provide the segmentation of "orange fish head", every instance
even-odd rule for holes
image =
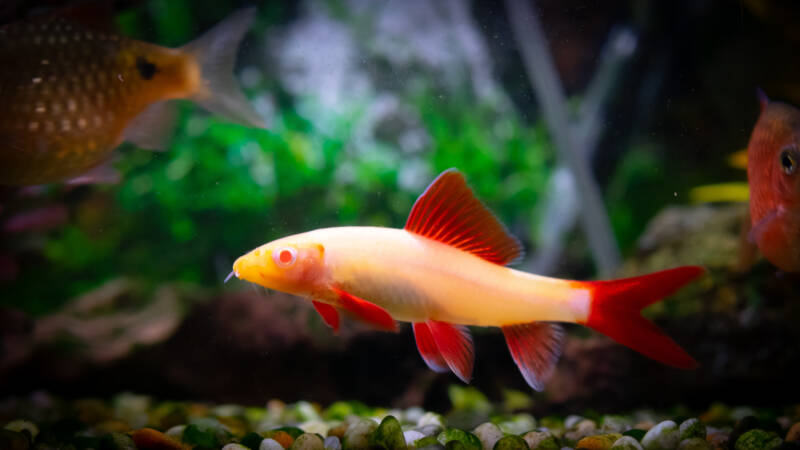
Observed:
[[[779,207],[794,209],[800,205],[800,110],[790,105],[778,102],[770,102],[764,108],[752,133],[748,148],[748,176],[751,193],[751,211],[754,223],[770,212]]]
[[[316,297],[317,293],[325,291],[326,286],[327,274],[325,263],[325,249],[323,245],[303,237],[303,234],[280,239],[263,245],[238,258],[233,265],[234,274],[239,278],[271,289],[306,297]]]

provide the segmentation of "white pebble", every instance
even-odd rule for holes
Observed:
[[[676,448],[679,442],[679,434],[677,425],[674,421],[668,420],[657,424],[647,432],[641,441],[642,447],[647,450],[663,450]]]
[[[224,445],[221,450],[250,450],[249,448],[240,444],[236,443],[231,443]]]
[[[259,446],[259,450],[284,450],[283,446],[278,442],[271,438],[267,438],[262,440]]]
[[[329,436],[325,438],[324,442],[324,446],[326,450],[341,450],[342,447],[339,438],[336,436]]]
[[[404,440],[405,438],[406,445],[410,446],[416,441],[426,436],[422,433],[415,430],[410,430],[403,432]]]

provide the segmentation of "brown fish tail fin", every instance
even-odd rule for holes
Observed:
[[[592,295],[590,313],[585,325],[646,356],[673,367],[688,369],[697,367],[698,363],[676,343],[653,323],[640,315],[641,309],[664,298],[699,276],[706,271],[700,266],[683,266],[636,277],[607,281],[585,282]]]
[[[256,11],[255,6],[236,11],[203,35],[182,47],[182,50],[195,55],[201,71],[201,89],[191,99],[207,109],[237,123],[260,128],[266,127],[262,117],[256,112],[243,93],[233,73],[236,56],[242,38],[253,22]]]

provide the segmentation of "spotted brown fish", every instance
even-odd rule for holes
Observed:
[[[57,14],[38,17],[0,27],[0,96],[4,102],[0,109],[0,184],[24,185],[57,181],[80,175],[108,160],[113,149],[125,139],[146,148],[156,148],[162,145],[170,127],[170,108],[165,107],[165,101],[179,98],[189,99],[236,122],[262,128],[263,122],[239,89],[232,72],[239,43],[252,22],[256,10],[249,8],[234,13],[200,38],[180,48],[172,49],[131,39],[112,33],[89,28]]]

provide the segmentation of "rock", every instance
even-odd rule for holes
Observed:
[[[557,450],[560,448],[554,436],[552,436],[548,431],[531,431],[522,436],[531,450]]]
[[[679,450],[710,450],[711,446],[704,438],[698,437],[693,437],[681,440],[677,448]]]
[[[609,450],[616,441],[622,437],[622,435],[618,433],[613,433],[611,434],[606,434],[583,437],[576,445],[575,449],[596,450]]]
[[[143,428],[134,431],[131,433],[131,437],[137,448],[141,450],[184,450],[190,447],[171,438],[156,430],[149,428]]]
[[[681,441],[692,438],[701,438],[704,440],[706,436],[706,428],[698,419],[694,418],[690,418],[681,423],[679,427],[679,438]]]
[[[418,427],[418,431],[422,433],[423,435],[428,436],[436,436],[443,431],[443,427],[438,425],[433,424],[429,424],[421,427]]]
[[[487,448],[491,448],[494,450],[528,450],[528,446],[525,440],[519,436],[513,435],[508,435],[498,440],[493,447],[485,447]]]
[[[490,449],[494,448],[495,443],[503,437],[503,433],[499,427],[489,422],[487,422],[480,425],[473,430],[473,432],[481,442],[484,449]]]
[[[585,419],[581,416],[577,415],[568,415],[564,420],[564,426],[566,429],[570,429],[574,427],[580,422]]]
[[[16,432],[20,432],[27,431],[30,436],[31,441],[35,441],[36,438],[39,433],[38,427],[33,423],[29,421],[25,420],[14,420],[7,423],[4,427],[4,429]]]
[[[138,450],[133,440],[129,435],[120,433],[111,433],[104,436],[101,441],[101,449],[128,450]]]
[[[324,443],[322,438],[315,434],[308,433],[304,433],[297,437],[289,448],[292,450],[324,450]]]
[[[249,448],[241,444],[237,443],[230,443],[223,446],[221,450],[250,450]]]
[[[782,441],[778,436],[773,433],[758,429],[753,429],[741,435],[735,442],[734,450],[763,450],[775,448],[781,445]]]
[[[424,434],[416,430],[408,430],[403,432],[403,436],[407,446],[413,446],[415,442],[425,437]]]
[[[600,431],[607,433],[621,433],[631,428],[631,421],[627,418],[622,416],[612,415],[607,415],[602,417]]]
[[[444,420],[440,414],[429,412],[422,415],[417,423],[417,427],[423,427],[429,425],[436,425],[444,429]]]
[[[464,445],[464,448],[468,450],[482,450],[483,447],[478,437],[471,433],[459,429],[452,428],[443,430],[437,437],[437,439],[440,444],[447,446],[448,442],[453,441],[457,441]]]
[[[529,414],[523,413],[514,416],[512,420],[499,423],[498,426],[502,432],[509,434],[520,435],[536,428],[537,424],[535,418]]]
[[[261,442],[257,450],[284,450],[284,447],[277,441],[271,438],[264,438]]]
[[[284,448],[289,448],[294,441],[294,437],[286,431],[281,429],[277,429],[275,430],[271,430],[263,434],[264,437],[272,439],[276,441]]]
[[[368,437],[379,426],[373,420],[359,420],[350,425],[343,437],[342,444],[343,449],[356,449],[367,448],[369,444]]]
[[[785,442],[800,442],[800,422],[797,422],[789,428],[785,438]]]
[[[674,421],[669,420],[658,423],[647,432],[641,440],[642,447],[646,450],[671,450],[675,448],[679,441],[678,426]]]
[[[329,436],[324,439],[323,445],[326,450],[341,450],[342,446],[339,438],[335,436]]]
[[[180,440],[181,439],[186,428],[186,425],[177,425],[168,429],[165,433],[167,436],[176,440]]]
[[[325,436],[328,432],[329,426],[324,422],[320,420],[310,420],[312,421],[307,421],[300,424],[299,427],[301,429],[306,433],[319,434]]]
[[[329,436],[333,436],[337,437],[341,440],[349,427],[351,423],[344,422],[336,426],[329,429],[327,435]]]
[[[0,432],[0,448],[11,450],[28,450],[30,447],[30,442],[25,433],[5,429],[1,429]]]
[[[610,450],[643,450],[641,444],[634,438],[630,436],[623,436],[613,443]]]
[[[596,434],[596,423],[588,419],[583,419],[575,424],[569,431],[565,432],[563,437],[566,442],[565,443],[569,445],[573,445],[585,437]]]
[[[377,448],[384,448],[388,450],[399,449],[406,449],[406,443],[400,423],[394,416],[389,415],[384,418],[376,429],[369,438],[370,447]]]

